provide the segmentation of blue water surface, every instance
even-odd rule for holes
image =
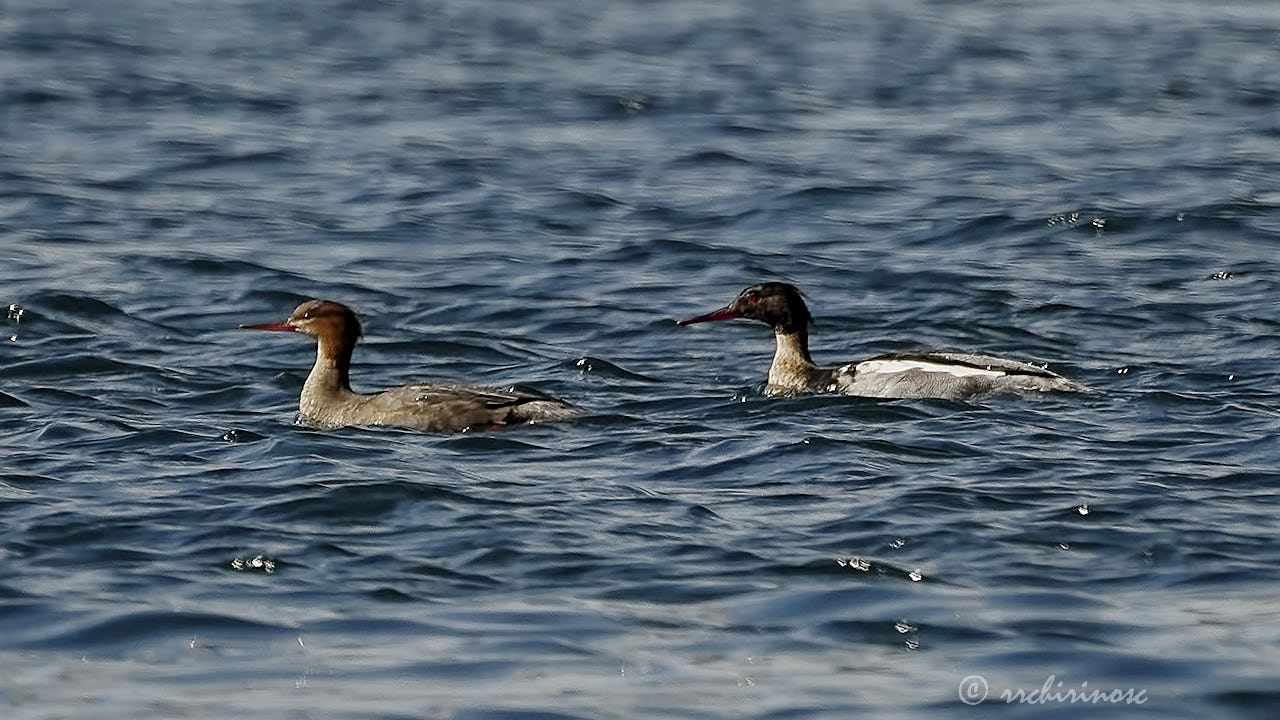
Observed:
[[[969,717],[997,708],[1002,717],[1273,717],[1280,700],[1280,301],[1280,46],[1275,3],[878,0],[776,2],[463,0],[264,2],[8,0],[0,10],[0,306],[8,308],[0,353],[0,712],[4,718],[406,718],[509,719]],[[750,323],[676,327],[671,320],[720,307],[745,285],[774,278],[797,283],[812,301],[814,356],[832,364],[894,350],[956,348],[1034,360],[1098,389],[1093,395],[963,402],[762,395],[773,340]],[[423,378],[535,387],[582,406],[582,420],[443,436],[388,429],[309,430],[293,422],[313,348],[304,337],[237,331],[238,323],[277,320],[310,296],[350,303],[366,322],[353,379],[365,391]]]

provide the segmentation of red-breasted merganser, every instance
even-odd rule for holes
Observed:
[[[678,321],[679,325],[743,318],[756,320],[773,327],[776,340],[776,351],[768,376],[767,393],[827,392],[848,395],[887,398],[962,398],[988,394],[1049,392],[1088,392],[1090,388],[1037,365],[993,356],[954,352],[930,352],[883,355],[859,362],[833,367],[820,367],[812,361],[808,348],[808,326],[810,314],[798,290],[789,283],[771,282],[748,287],[728,306],[706,314]]]
[[[572,405],[548,396],[514,389],[505,390],[448,383],[416,383],[372,394],[355,393],[351,388],[349,377],[352,352],[361,334],[361,326],[354,312],[342,303],[311,299],[299,306],[282,322],[240,325],[244,329],[296,332],[310,336],[318,341],[316,361],[302,388],[299,403],[299,423],[325,429],[349,426],[398,426],[436,432],[458,431],[475,426],[497,426],[515,423],[570,419],[578,414]]]

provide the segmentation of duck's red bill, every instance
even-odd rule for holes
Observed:
[[[278,322],[276,323],[242,324],[238,327],[242,329],[250,329],[272,331],[295,331],[296,327],[284,322]]]
[[[685,325],[704,322],[735,319],[740,317],[739,313],[734,310],[730,305],[712,312],[699,316],[677,321],[677,325]]]

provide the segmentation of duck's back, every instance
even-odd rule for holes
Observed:
[[[569,419],[579,414],[572,405],[540,393],[516,389],[497,389],[446,383],[416,383],[369,395],[353,394],[343,401],[302,418],[305,423],[322,427],[391,425],[435,432],[451,432],[479,426],[496,426],[520,423]]]
[[[918,353],[881,355],[855,364],[845,365],[832,371],[832,389],[840,394],[887,398],[933,398],[956,399],[988,394],[1021,394],[1051,392],[1089,392],[1087,387],[1037,365],[995,356],[954,352]]]

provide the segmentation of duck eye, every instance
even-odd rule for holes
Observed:
[[[752,293],[746,296],[746,300],[748,304],[754,304],[758,302],[759,298],[758,294]]]
[[[309,311],[303,313],[302,318],[303,319],[309,319],[312,317],[312,313]]]

